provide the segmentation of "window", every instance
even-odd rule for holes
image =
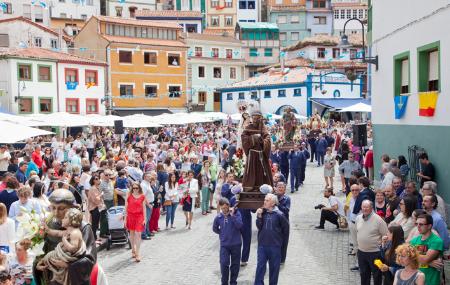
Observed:
[[[247,1],[247,9],[255,9],[255,1]]]
[[[254,91],[250,92],[250,99],[255,100],[257,100],[257,91]]]
[[[350,59],[356,59],[357,57],[357,49],[350,49]]]
[[[65,82],[79,82],[78,79],[78,70],[76,69],[70,69],[66,68],[65,71]]]
[[[239,92],[238,95],[238,99],[241,100],[245,100],[245,93],[243,92]]]
[[[280,31],[279,36],[280,41],[286,41],[286,32],[281,32]]]
[[[169,86],[169,98],[179,98],[181,95],[181,87],[179,86]]]
[[[119,63],[126,63],[131,64],[132,62],[132,52],[130,51],[119,50]]]
[[[23,16],[26,18],[31,20],[31,5],[27,4],[23,4]]]
[[[42,38],[38,37],[35,37],[34,40],[34,46],[37,47],[42,47]]]
[[[217,48],[212,48],[211,55],[212,57],[217,58],[219,57],[219,49]]]
[[[71,113],[79,113],[79,99],[75,98],[67,98],[66,101],[66,112]]]
[[[254,57],[258,56],[258,49],[256,48],[250,48],[249,51],[250,53],[250,57]]]
[[[264,98],[271,98],[271,91],[269,90],[265,90],[264,93]]]
[[[298,41],[299,39],[299,32],[291,32],[291,40],[294,41]]]
[[[20,80],[31,81],[32,79],[32,68],[31,64],[19,64],[18,67],[18,79]]]
[[[169,53],[168,56],[168,65],[171,66],[179,66],[180,64],[180,55],[178,54],[173,54]]]
[[[409,92],[409,59],[405,59],[401,61],[401,87],[400,94],[408,94]]]
[[[219,26],[219,18],[218,16],[215,16],[211,17],[211,26]]]
[[[439,41],[418,48],[418,85],[419,92],[432,91],[440,91],[440,43]]]
[[[292,15],[291,18],[291,23],[299,23],[299,16],[297,15]]]
[[[33,98],[23,98],[22,96],[19,100],[19,113],[33,113]]]
[[[277,5],[282,4],[283,1],[281,0],[275,0],[275,4],[279,4]]]
[[[340,19],[345,19],[345,10],[343,9],[344,10],[340,10]]]
[[[86,114],[97,114],[99,112],[98,107],[98,99],[86,99]]]
[[[267,57],[271,57],[273,56],[272,49],[273,48],[265,48],[264,51],[264,56]]]
[[[227,93],[227,100],[233,100],[233,96],[232,93]]]
[[[364,17],[364,10],[363,9],[359,9],[358,12],[358,17],[359,19],[363,19]]]
[[[326,8],[326,0],[313,0],[313,8]]]
[[[206,94],[207,96],[206,92],[198,92],[198,102],[201,103],[206,103],[206,98],[207,98]]]
[[[35,22],[38,23],[43,23],[43,8],[40,6],[35,6],[34,8]]]
[[[357,18],[358,14],[358,10],[354,9],[353,8],[352,13],[353,13],[352,18]]]
[[[285,24],[287,22],[287,18],[286,15],[279,15],[277,19],[277,23],[280,24]]]
[[[85,14],[81,14],[81,19],[85,21],[87,20],[87,15]]]
[[[43,81],[50,82],[51,80],[51,67],[49,66],[38,65],[38,73],[39,81]]]
[[[236,79],[236,68],[234,67],[230,67],[230,79]]]
[[[294,97],[298,97],[301,96],[301,88],[298,88],[294,89]]]
[[[12,5],[11,3],[3,2],[3,13],[6,14],[12,14]]]
[[[325,58],[325,48],[317,48],[317,58],[323,58],[321,59]]]
[[[233,26],[233,17],[231,16],[226,16],[225,19],[225,26]]]
[[[339,19],[340,14],[340,10],[334,10],[334,19]]]
[[[116,13],[116,17],[122,17],[122,12],[123,8],[119,6],[117,6],[115,7]]]
[[[144,64],[153,65],[157,65],[157,53],[155,52],[144,52]]]
[[[340,49],[338,48],[333,48],[332,50],[333,58],[336,59],[340,58]]]
[[[226,58],[228,59],[232,59],[233,57],[233,50],[231,49],[226,49]]]
[[[137,9],[137,7],[129,7],[129,10],[130,18],[135,18],[135,13]]]
[[[89,84],[91,86],[97,86],[98,84],[98,74],[96,70],[86,70],[85,73],[85,84],[87,85]]]
[[[51,48],[56,49],[58,48],[58,43],[57,39],[52,39],[50,40],[51,46]]]
[[[158,91],[158,86],[156,85],[145,85],[145,96],[148,98],[156,98],[157,96]]]
[[[202,47],[195,47],[195,56],[200,57],[202,56]]]
[[[121,84],[119,90],[120,88],[120,96],[133,96],[133,94],[134,86],[129,84]]]
[[[198,69],[198,77],[200,78],[204,78],[205,76],[205,67],[203,66],[199,66]]]
[[[222,67],[213,67],[213,77],[216,78],[220,78],[222,77],[221,68]]]
[[[67,18],[67,14],[65,13],[60,13],[60,18]]]
[[[428,76],[428,90],[431,91],[435,91],[439,90],[439,52],[436,50],[429,52],[428,57],[429,57]]]
[[[52,99],[50,98],[39,98],[39,112],[42,113],[51,113],[52,111]]]
[[[286,97],[286,90],[282,89],[284,90],[278,90],[278,97]]]
[[[247,2],[244,0],[245,1],[241,1],[243,0],[239,1],[239,9],[247,9]]]
[[[346,11],[346,15],[347,19],[350,19],[351,17],[351,9],[347,9]]]
[[[233,7],[233,3],[232,0],[225,0],[225,7],[228,8],[232,8]]]
[[[7,34],[0,34],[0,47],[9,47],[9,35]]]
[[[314,19],[314,24],[319,25],[326,25],[326,23],[327,17],[325,16],[315,16]]]
[[[219,6],[219,0],[211,0],[211,7],[214,8]]]

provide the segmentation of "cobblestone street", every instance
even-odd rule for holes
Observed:
[[[220,284],[219,249],[219,240],[217,235],[212,232],[212,225],[214,214],[203,217],[198,209],[194,218],[193,227],[190,231],[184,228],[184,215],[179,207],[176,216],[176,229],[159,233],[149,241],[143,241],[141,250],[142,262],[136,263],[131,258],[131,252],[124,248],[114,247],[109,251],[99,252],[99,261],[106,273],[111,285],[131,284]],[[289,194],[292,200],[291,215],[291,232],[286,263],[280,272],[279,284],[359,284],[359,275],[349,270],[354,264],[354,258],[347,255],[349,238],[348,231],[337,231],[334,226],[327,223],[324,231],[315,230],[314,226],[319,223],[319,210],[314,210],[314,206],[320,203],[325,203],[322,193],[323,186],[322,169],[310,164],[307,169],[307,176],[304,187],[294,194]],[[248,266],[241,269],[238,280],[238,284],[253,284],[256,267],[256,256],[257,234],[256,227],[253,223],[253,236],[251,254]],[[159,224],[162,230],[165,226],[165,216],[162,216]],[[340,183],[335,189],[340,190]]]

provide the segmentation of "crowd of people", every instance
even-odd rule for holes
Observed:
[[[370,125],[368,135],[369,146],[365,148],[353,145],[351,139],[351,124],[324,122],[315,117],[308,125],[300,125],[293,138],[294,142],[292,149],[282,148],[283,132],[278,124],[268,126],[271,135],[272,147],[269,158],[273,185],[261,185],[261,192],[266,194],[263,206],[253,211],[255,218],[252,222],[252,210],[236,208],[237,195],[242,189],[245,162],[239,130],[233,125],[214,123],[167,127],[156,130],[143,129],[126,131],[124,135],[115,135],[111,128],[96,128],[63,139],[57,137],[28,139],[23,148],[14,148],[10,145],[0,145],[0,267],[9,268],[14,284],[40,284],[33,276],[33,257],[28,250],[31,246],[28,240],[16,240],[20,217],[25,211],[39,213],[52,211],[52,194],[64,189],[72,194],[80,211],[61,218],[67,227],[71,229],[74,241],[78,234],[79,213],[92,227],[93,237],[99,245],[109,236],[108,210],[117,206],[125,207],[125,225],[131,244],[131,257],[137,262],[141,261],[140,247],[142,240],[150,240],[162,230],[177,230],[173,223],[180,207],[185,217],[185,230],[195,229],[194,212],[214,216],[213,231],[220,236],[220,257],[222,284],[236,284],[240,267],[248,264],[253,223],[258,229],[257,265],[254,284],[263,284],[267,262],[269,266],[269,284],[277,284],[280,266],[285,263],[289,239],[289,222],[290,198],[285,192],[289,184],[291,194],[301,190],[306,177],[306,166],[309,161],[324,169],[325,196],[330,202],[329,207],[322,205],[319,229],[323,229],[327,220],[339,228],[341,217],[346,217],[351,233],[353,248],[351,254],[357,254],[362,284],[370,284],[371,272],[377,285],[383,276],[396,284],[413,276],[417,280],[435,280],[442,266],[442,252],[449,244],[442,198],[437,195],[433,169],[425,154],[422,160],[424,167],[421,176],[421,192],[417,192],[415,183],[408,181],[402,160],[391,160],[383,156],[384,163],[380,175],[380,186],[374,190],[370,188],[374,180]],[[68,232],[58,233],[48,229],[46,234],[62,237],[66,244],[61,246],[60,255],[71,249],[65,260],[73,260],[84,247],[80,244],[74,244],[68,240]],[[340,174],[342,190],[346,195],[345,204],[335,197],[335,174]],[[380,258],[384,266],[376,268],[373,261]],[[419,262],[424,276],[416,272]],[[40,266],[49,268],[52,264],[42,262]],[[424,254],[423,249],[431,250],[433,254]],[[64,279],[64,271],[57,276]]]

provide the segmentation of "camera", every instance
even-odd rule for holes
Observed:
[[[319,204],[313,208],[315,209],[318,210],[316,209],[321,209],[325,207],[323,204]]]

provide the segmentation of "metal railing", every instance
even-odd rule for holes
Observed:
[[[408,152],[409,172],[410,180],[416,182],[416,185],[420,186],[420,179],[417,175],[417,173],[421,172],[421,167],[422,167],[419,160],[419,157],[421,154],[426,152],[425,149],[419,146],[415,145],[408,147]]]

